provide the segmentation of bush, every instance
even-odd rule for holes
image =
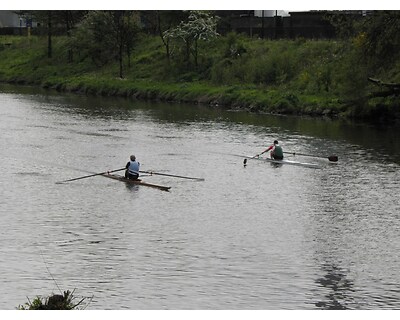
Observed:
[[[76,298],[72,295],[74,294],[68,290],[61,295],[54,294],[46,298],[36,297],[31,303],[30,301],[24,305],[21,305],[17,308],[20,310],[69,310],[78,309],[78,306],[80,306],[86,298],[82,298],[78,303],[74,304],[73,301]]]

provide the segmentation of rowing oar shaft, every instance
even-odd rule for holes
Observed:
[[[246,158],[243,160],[243,164],[246,168],[247,162],[247,160],[253,159],[256,158],[257,158],[261,155],[258,154],[250,158]]]
[[[85,176],[75,178],[62,181],[56,182],[58,184],[62,183],[67,182],[78,180],[95,176],[102,175],[113,172],[121,171],[127,169],[125,168],[119,168],[121,169],[117,169],[109,171],[93,174]]]
[[[173,177],[187,179],[202,181],[206,180],[204,178],[188,177],[184,176],[176,175],[161,173],[150,171],[138,171],[141,173],[146,173],[152,175],[157,175]]]
[[[283,153],[291,154],[295,156],[296,155],[306,156],[318,158],[322,158],[326,159],[326,157],[329,161],[336,162],[338,161],[338,156],[334,155],[332,155],[328,157],[317,156],[300,153],[290,152],[285,152]]]

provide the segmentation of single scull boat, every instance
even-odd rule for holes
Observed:
[[[126,179],[124,176],[106,173],[105,172],[102,176],[117,180],[125,182],[130,184],[146,186],[150,187],[157,188],[164,191],[170,191],[168,190],[172,187],[166,186],[164,186],[155,184],[151,184],[143,181],[139,179],[137,180]]]
[[[321,168],[318,164],[302,162],[284,159],[282,160],[277,160],[269,158],[255,157],[245,157],[248,159],[260,160],[266,162],[274,163],[279,164],[287,164],[301,166],[312,168]]]

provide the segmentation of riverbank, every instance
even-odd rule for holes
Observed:
[[[43,88],[52,89],[62,92],[69,92],[81,94],[108,96],[114,96],[146,100],[186,103],[202,104],[236,110],[246,110],[250,112],[262,113],[291,114],[321,116],[343,116],[352,111],[347,107],[343,106],[332,100],[309,96],[300,97],[304,101],[300,102],[299,97],[291,93],[282,93],[275,89],[268,90],[254,86],[212,86],[203,82],[190,82],[174,83],[139,80],[134,81],[127,79],[101,77],[94,75],[87,75],[78,77],[71,77],[63,79],[47,79],[43,82],[32,81],[23,79],[14,79],[5,82],[10,84],[29,85],[36,85]]]
[[[341,43],[325,41],[260,41],[238,38],[236,42],[247,48],[247,56],[241,62],[236,58],[218,57],[217,51],[226,45],[226,39],[220,39],[220,43],[212,45],[201,61],[202,66],[189,70],[180,70],[178,65],[165,59],[162,45],[157,37],[146,36],[140,39],[129,61],[124,62],[126,66],[123,78],[118,77],[118,66],[116,62],[109,63],[100,67],[76,53],[73,63],[68,63],[66,57],[66,44],[68,40],[64,37],[58,37],[53,40],[53,58],[46,58],[46,39],[38,37],[2,37],[2,43],[9,43],[6,47],[2,45],[0,52],[0,81],[5,83],[31,85],[54,89],[59,91],[108,96],[120,96],[129,98],[192,103],[198,103],[232,109],[247,110],[252,112],[320,116],[386,121],[400,119],[398,97],[385,97],[366,98],[376,88],[365,79],[365,86],[360,90],[365,96],[343,96],[343,71],[339,70],[341,60],[337,56],[343,49]],[[261,55],[260,50],[264,50],[267,54]],[[243,62],[248,65],[243,71]],[[262,60],[262,64],[256,64],[257,60]]]

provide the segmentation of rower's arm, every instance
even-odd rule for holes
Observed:
[[[263,150],[262,154],[266,152],[267,152],[273,148],[273,146],[268,147],[264,152]]]

